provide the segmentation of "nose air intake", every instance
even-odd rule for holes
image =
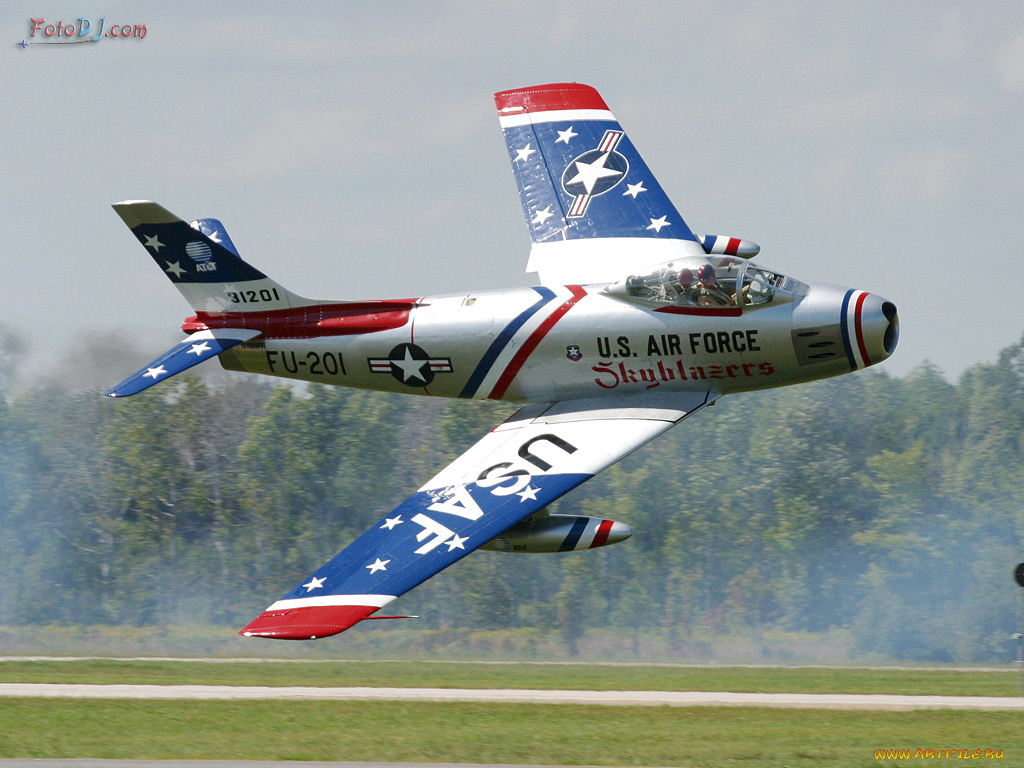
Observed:
[[[899,326],[898,313],[895,304],[879,296],[865,292],[849,291],[845,304],[845,321],[851,365],[854,369],[874,365],[890,357],[896,349],[899,335]]]
[[[884,301],[881,309],[883,314],[888,321],[883,337],[883,347],[888,357],[891,356],[895,350],[898,343],[899,335],[899,320],[896,306],[892,302]]]

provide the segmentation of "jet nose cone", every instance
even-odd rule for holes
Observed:
[[[860,355],[865,366],[876,364],[890,357],[896,349],[899,336],[899,322],[897,308],[892,302],[873,294],[864,294],[863,300],[857,303],[853,315],[855,331]]]

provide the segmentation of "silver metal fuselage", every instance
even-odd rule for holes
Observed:
[[[660,311],[611,295],[605,286],[512,289],[423,297],[395,327],[305,338],[264,337],[237,347],[219,356],[225,368],[326,384],[385,391],[530,403],[658,391],[699,390],[722,394],[774,387],[835,376],[885,360],[895,348],[899,328],[894,305],[877,296],[825,284],[812,284],[800,295],[762,305],[741,307],[735,316]],[[541,310],[529,314],[546,293],[554,295]]]

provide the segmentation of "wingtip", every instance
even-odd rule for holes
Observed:
[[[262,637],[271,639],[294,640],[312,640],[341,633],[363,620],[380,608],[376,606],[345,605],[347,606],[315,606],[273,611],[264,611],[237,634],[246,637]]]

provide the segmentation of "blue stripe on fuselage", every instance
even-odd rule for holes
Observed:
[[[850,299],[854,291],[851,289],[846,292],[841,307],[840,324],[841,334],[844,347],[851,366],[851,370],[857,370],[857,365],[849,335],[847,317]]]
[[[501,353],[518,330],[540,309],[555,298],[555,293],[546,287],[535,287],[533,288],[541,297],[538,301],[514,319],[499,333],[481,359],[476,368],[470,376],[459,397],[470,398],[474,396],[477,390]]]

